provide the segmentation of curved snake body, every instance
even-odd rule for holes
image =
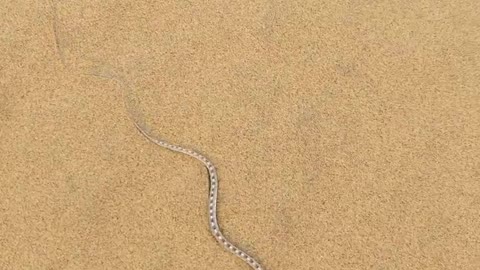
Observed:
[[[220,245],[221,245],[227,250],[243,260],[254,270],[264,270],[264,268],[251,256],[229,241],[222,233],[218,224],[217,217],[217,205],[218,179],[216,169],[211,161],[201,154],[192,150],[157,139],[152,136],[134,120],[135,127],[148,139],[152,142],[158,145],[173,151],[185,154],[198,160],[204,164],[208,171],[210,188],[209,189],[209,204],[208,213],[210,231]]]

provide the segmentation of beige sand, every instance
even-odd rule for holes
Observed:
[[[480,109],[480,2],[476,0],[442,1],[147,1],[88,0],[84,1],[5,1],[0,10],[0,269],[249,269],[243,262],[220,248],[209,233],[206,213],[208,181],[207,173],[197,160],[156,147],[136,131],[123,106],[122,87],[108,76],[120,75],[132,86],[145,121],[156,135],[205,153],[217,165],[220,178],[219,217],[226,235],[261,260],[267,270],[368,269],[480,269]]]

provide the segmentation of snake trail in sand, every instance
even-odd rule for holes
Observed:
[[[135,109],[132,103],[132,89],[127,85],[123,79],[118,76],[110,74],[106,75],[94,74],[90,73],[89,75],[106,78],[114,80],[123,86],[124,90],[124,98],[125,106],[130,117],[135,126],[142,135],[152,142],[160,146],[169,150],[187,155],[196,159],[203,163],[207,170],[209,177],[208,216],[210,231],[220,245],[225,249],[238,257],[248,264],[253,270],[265,270],[257,260],[227,239],[223,234],[217,220],[217,206],[218,184],[218,178],[215,166],[213,164],[207,157],[193,150],[176,145],[155,137],[140,123],[140,119],[136,116]]]

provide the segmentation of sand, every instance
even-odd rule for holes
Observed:
[[[429,0],[413,2],[399,1],[102,1],[25,1],[5,1],[0,10],[0,269],[249,269],[247,265],[222,249],[209,233],[207,216],[208,174],[198,160],[154,146],[135,129],[125,110],[123,92],[131,88],[138,115],[153,133],[168,140],[203,152],[217,165],[220,179],[219,221],[227,237],[260,260],[267,270],[366,269],[480,269],[480,71],[480,2],[475,0],[443,1]]]

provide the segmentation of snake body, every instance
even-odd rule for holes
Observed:
[[[136,127],[147,139],[156,144],[167,149],[190,156],[200,161],[207,168],[209,176],[209,200],[208,209],[209,225],[211,233],[220,245],[225,249],[243,260],[254,270],[264,270],[264,269],[257,260],[229,241],[222,233],[217,220],[217,206],[218,178],[216,169],[212,162],[203,155],[195,151],[178,146],[156,138],[151,135],[135,121],[134,122]]]
[[[93,76],[111,79],[120,84],[124,90],[124,97],[125,107],[128,113],[128,115],[140,133],[152,142],[160,146],[175,152],[185,154],[198,160],[203,163],[207,170],[209,175],[209,200],[208,209],[209,225],[211,233],[220,245],[225,249],[238,257],[247,263],[253,270],[265,270],[257,260],[228,240],[222,233],[217,220],[217,208],[218,178],[216,169],[212,162],[203,155],[195,151],[168,142],[157,138],[153,136],[139,123],[142,117],[137,117],[138,113],[133,102],[132,96],[133,96],[132,90],[126,81],[121,77],[112,72],[112,74],[109,73],[105,74],[95,72],[87,74]]]

